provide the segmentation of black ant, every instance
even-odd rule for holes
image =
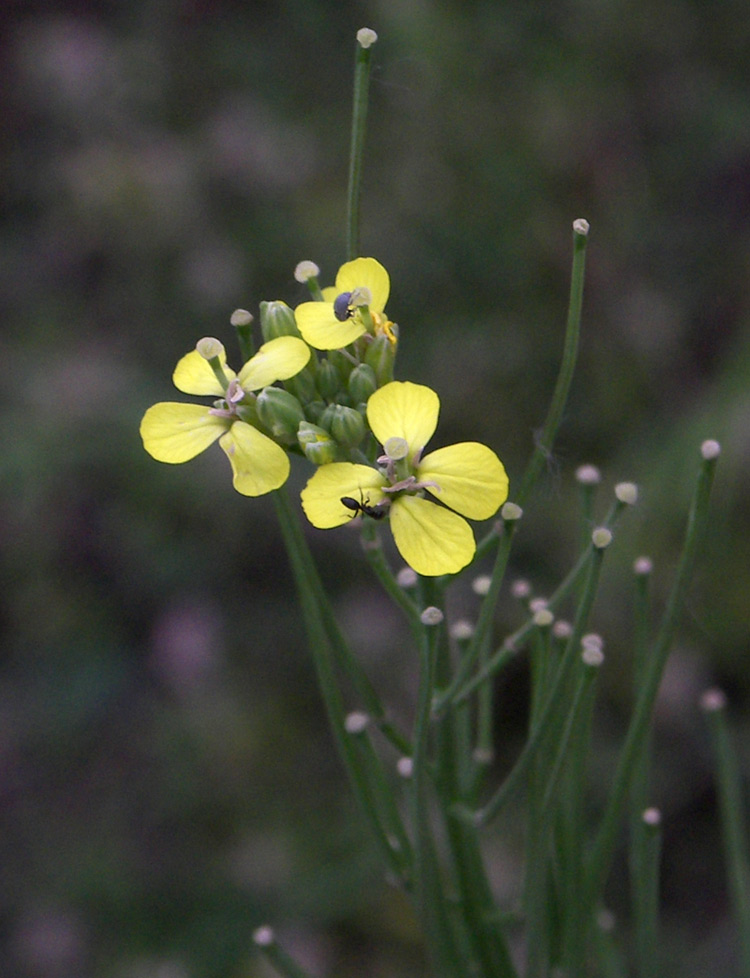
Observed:
[[[361,513],[375,520],[382,520],[386,515],[389,504],[389,500],[384,500],[374,506],[369,503],[369,496],[366,500],[360,487],[360,497],[359,501],[352,497],[346,496],[340,498],[341,503],[348,509],[352,511],[352,518]]]

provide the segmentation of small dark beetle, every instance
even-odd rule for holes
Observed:
[[[352,317],[354,313],[354,309],[350,306],[350,302],[352,294],[351,292],[343,292],[337,296],[333,303],[336,319],[343,322]]]

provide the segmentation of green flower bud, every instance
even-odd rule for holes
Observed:
[[[300,336],[293,311],[284,301],[261,301],[260,306],[260,321],[262,334],[265,342],[283,335]]]
[[[316,423],[327,431],[331,431],[336,405],[327,405],[320,414]]]
[[[338,371],[330,359],[326,358],[319,362],[316,379],[316,384],[321,397],[327,400],[333,399],[338,392],[341,385],[341,379]]]
[[[259,420],[256,405],[257,400],[255,396],[246,394],[244,399],[235,408],[238,418],[243,421],[257,427]]]
[[[373,369],[368,363],[363,363],[354,368],[349,377],[348,384],[348,388],[354,403],[366,402],[377,388],[377,380]]]
[[[296,443],[299,424],[304,420],[304,412],[298,400],[289,392],[280,388],[272,387],[266,387],[258,394],[256,404],[258,416],[262,424],[270,431],[272,435],[284,444],[290,445]]]
[[[326,409],[326,405],[323,401],[317,400],[308,402],[305,406],[305,411],[307,418],[313,422],[317,422]]]
[[[379,388],[393,380],[393,374],[396,350],[394,346],[386,335],[378,335],[370,344],[365,354],[365,362],[373,369]]]
[[[304,405],[317,399],[318,395],[315,380],[315,368],[308,364],[305,368],[294,376],[284,382],[284,386]]]
[[[349,375],[352,371],[353,367],[352,361],[345,354],[337,350],[329,351],[328,359],[337,369],[344,385],[348,382]]]
[[[340,405],[335,405],[330,430],[337,443],[346,448],[356,447],[362,440],[366,432],[365,422],[360,414],[356,409]]]
[[[338,458],[338,446],[326,429],[302,420],[299,426],[297,436],[298,442],[306,457],[315,465],[327,464],[334,461]]]

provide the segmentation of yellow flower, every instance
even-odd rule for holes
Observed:
[[[419,574],[430,577],[456,573],[472,561],[476,548],[473,532],[464,517],[479,520],[490,518],[508,497],[508,480],[502,463],[491,449],[477,442],[466,442],[439,449],[422,457],[423,449],[437,426],[440,402],[436,393],[427,387],[407,382],[392,382],[377,390],[368,401],[367,418],[374,435],[384,447],[384,455],[378,459],[380,468],[348,463],[330,463],[319,468],[302,491],[302,506],[311,524],[324,529],[344,525],[354,514],[352,500],[367,515],[381,516],[387,509],[396,546],[404,560]],[[439,505],[424,496],[426,491],[445,505]]]
[[[145,450],[158,461],[175,464],[190,460],[218,439],[231,464],[234,488],[243,495],[258,496],[280,487],[287,479],[290,467],[286,451],[241,416],[254,413],[250,392],[292,377],[306,365],[310,355],[308,346],[298,338],[283,335],[264,344],[236,375],[227,365],[224,349],[218,341],[211,341],[210,350],[216,350],[227,385],[221,383],[205,356],[194,349],[180,360],[173,374],[173,381],[178,390],[188,394],[213,396],[220,398],[212,407],[174,402],[161,402],[148,409],[141,422],[140,431]]]
[[[345,347],[369,330],[376,335],[383,333],[395,344],[392,326],[383,312],[389,295],[390,285],[388,273],[378,261],[372,258],[358,258],[341,266],[336,277],[335,287],[323,290],[325,301],[310,301],[300,304],[294,312],[300,333],[309,345],[320,350],[333,350]],[[361,306],[367,306],[372,326],[367,323],[367,313],[363,313]]]

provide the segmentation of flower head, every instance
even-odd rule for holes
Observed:
[[[385,334],[395,343],[392,325],[383,313],[389,295],[390,283],[387,270],[374,258],[358,258],[344,264],[339,269],[334,287],[323,290],[324,301],[308,301],[297,306],[295,313],[297,324],[302,337],[313,347],[320,350],[331,350],[344,348],[366,332],[376,335]]]
[[[156,460],[176,464],[191,460],[217,439],[232,465],[234,489],[246,496],[258,496],[280,487],[289,475],[289,461],[285,450],[250,422],[255,420],[254,398],[252,392],[293,376],[305,366],[311,351],[299,337],[283,336],[265,343],[244,365],[238,375],[228,367],[223,346],[216,340],[200,341],[198,348],[182,357],[173,374],[174,385],[183,393],[218,397],[213,406],[175,402],[159,402],[147,410],[141,422],[140,431],[145,450]]]
[[[368,400],[367,417],[371,429],[385,450],[377,468],[344,462],[323,465],[310,479],[302,493],[302,506],[310,522],[318,528],[330,528],[345,524],[354,514],[351,501],[357,502],[365,517],[387,511],[396,545],[404,560],[420,575],[431,576],[456,573],[472,561],[476,548],[473,532],[464,517],[481,520],[491,517],[507,498],[508,480],[502,463],[490,448],[475,442],[464,442],[421,455],[437,424],[440,403],[436,393],[427,387],[407,382],[392,382],[377,390]],[[426,492],[444,506],[427,499]]]

